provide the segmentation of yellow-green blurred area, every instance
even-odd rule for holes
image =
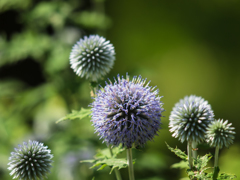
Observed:
[[[52,150],[54,163],[48,178],[52,180],[89,180],[93,178],[111,180],[115,179],[114,172],[109,176],[110,168],[105,168],[102,172],[89,168],[91,164],[78,162],[87,159],[92,159],[97,149],[106,147],[95,133],[89,118],[55,124],[57,120],[74,110],[78,110],[82,107],[87,108],[92,101],[90,94],[89,82],[76,76],[69,64],[69,55],[72,47],[83,35],[98,34],[104,36],[115,46],[116,56],[115,66],[105,78],[113,79],[117,74],[125,75],[127,71],[130,76],[139,75],[151,81],[150,85],[159,87],[165,111],[162,120],[162,128],[154,140],[139,150],[133,150],[133,155],[137,162],[134,166],[136,180],[160,180],[179,179],[187,175],[181,170],[169,168],[173,164],[181,160],[167,149],[166,142],[173,147],[177,146],[186,152],[186,143],[181,143],[170,135],[168,126],[170,113],[175,103],[185,96],[193,94],[203,97],[210,103],[217,119],[228,119],[236,129],[236,137],[234,143],[229,149],[225,148],[221,150],[219,163],[221,171],[235,174],[240,177],[239,167],[240,163],[239,115],[240,87],[240,2],[235,0],[192,1],[128,0],[115,1],[107,0],[53,0],[49,1],[37,0],[0,0],[0,180],[12,180],[7,169],[8,159],[12,150],[24,141],[33,140],[41,141]],[[215,153],[213,149],[200,144],[198,152],[201,156],[208,152]],[[128,179],[128,171],[124,168],[121,172],[123,179]],[[100,83],[104,85],[104,80]]]

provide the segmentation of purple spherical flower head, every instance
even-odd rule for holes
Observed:
[[[159,90],[149,86],[149,81],[146,85],[146,80],[147,79],[143,80],[140,75],[139,77],[134,76],[132,80],[129,80],[129,76],[127,74],[125,79],[122,77],[121,79],[119,75],[113,84],[110,80],[106,85],[106,86],[97,92],[94,102],[91,104],[92,108],[92,121],[96,131],[100,137],[103,141],[110,145],[117,146],[121,144],[123,148],[124,147],[130,148],[134,145],[135,147],[142,146],[146,143],[147,140],[152,140],[155,134],[156,135],[160,128],[162,112],[165,110],[162,107],[162,103],[158,94]]]

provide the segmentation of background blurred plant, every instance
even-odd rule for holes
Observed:
[[[92,157],[95,150],[93,147],[101,145],[95,137],[89,121],[77,122],[74,124],[60,124],[56,125],[55,121],[64,116],[69,110],[87,106],[91,102],[88,84],[78,77],[70,70],[69,61],[69,55],[73,44],[82,36],[98,32],[103,34],[105,30],[109,27],[110,19],[105,15],[103,7],[104,1],[99,1],[71,0],[67,2],[63,0],[57,1],[35,1],[31,0],[7,1],[4,0],[0,2],[0,33],[0,125],[0,179],[11,179],[7,170],[8,157],[13,148],[18,144],[29,139],[42,141],[51,148],[56,159],[53,166],[52,172],[49,176],[49,179],[66,179],[70,180],[76,178],[86,179],[92,176],[92,170],[88,170],[89,165],[80,165],[79,161],[88,157]]]
[[[29,139],[41,141],[49,147],[54,155],[54,161],[49,180],[62,180],[89,179],[94,176],[98,179],[115,179],[114,175],[108,175],[109,169],[105,169],[106,173],[99,172],[89,169],[89,165],[78,161],[91,158],[95,153],[95,149],[105,147],[94,133],[94,129],[88,119],[66,123],[55,124],[55,121],[69,113],[73,109],[78,110],[82,107],[87,107],[91,101],[88,82],[76,76],[69,66],[69,55],[72,45],[82,36],[92,34],[103,35],[113,43],[116,49],[116,62],[108,77],[113,77],[127,72],[131,75],[141,75],[151,80],[151,84],[157,86],[164,97],[165,118],[162,118],[162,130],[158,137],[141,149],[145,153],[136,151],[134,156],[137,160],[135,168],[136,179],[160,180],[167,179],[176,179],[185,176],[185,172],[175,169],[169,169],[170,165],[179,161],[166,147],[165,140],[171,147],[176,145],[182,150],[186,149],[186,144],[182,144],[172,137],[168,129],[169,117],[172,108],[178,100],[188,94],[194,94],[202,96],[210,102],[217,118],[229,119],[234,124],[237,133],[240,127],[238,114],[240,94],[240,70],[239,54],[240,44],[240,2],[234,1],[213,1],[209,2],[195,1],[178,2],[174,4],[169,1],[138,1],[68,0],[37,1],[29,0],[0,0],[0,160],[0,180],[11,180],[7,170],[8,157],[13,148],[18,144]],[[221,157],[218,162],[222,171],[234,173],[239,177],[239,160],[240,140],[237,135],[234,144],[228,149],[220,150]],[[127,179],[127,171],[123,170],[122,175],[126,175],[123,179]],[[200,149],[204,152],[206,145],[200,145]]]
[[[51,150],[46,146],[44,146],[44,144],[37,141],[32,141],[30,139],[28,143],[24,142],[23,141],[23,145],[18,144],[18,148],[14,148],[15,151],[11,152],[11,155],[9,159],[11,161],[7,164],[9,165],[8,170],[10,170],[10,175],[13,176],[13,179],[23,179],[34,180],[47,178],[47,174],[50,173],[51,166],[53,155],[51,154]]]

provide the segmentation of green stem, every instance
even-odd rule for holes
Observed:
[[[192,143],[192,150],[193,148],[192,154],[193,158],[197,159],[197,145],[198,145],[194,140]]]
[[[216,146],[215,151],[214,163],[214,167],[213,180],[217,180],[218,174],[220,170],[218,166],[218,161],[219,157],[218,159],[219,153],[219,146]]]
[[[132,153],[132,148],[128,148],[127,151],[127,161],[129,168],[128,166],[129,176],[129,180],[134,180],[134,172],[133,168]]]
[[[218,162],[219,150],[219,146],[216,146],[215,151],[215,156],[214,163],[214,167],[217,167],[218,166]]]
[[[116,168],[114,168],[114,170],[116,177],[117,180],[122,180],[119,170]],[[109,145],[108,148],[109,146],[109,150],[110,152],[112,158],[113,156],[113,154],[112,149]]]
[[[191,170],[193,166],[192,155],[192,141],[188,141],[188,149],[187,147],[188,152],[188,156],[189,166]]]

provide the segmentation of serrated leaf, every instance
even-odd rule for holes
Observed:
[[[126,168],[128,166],[127,161],[128,160],[122,159],[110,158],[112,159],[105,159],[101,161],[97,162],[100,164],[104,164],[101,166],[105,166],[100,168],[97,170],[101,170],[105,167],[108,166],[112,167],[110,173],[111,174],[114,169],[114,168],[123,169],[121,168]]]
[[[57,121],[55,122],[57,123],[68,120],[82,119],[90,115],[91,113],[91,109],[89,109],[81,108],[81,109],[80,111],[72,110],[72,113],[68,114],[64,117],[60,119]]]
[[[100,160],[84,160],[80,162],[85,162],[94,163],[94,165],[89,168],[93,168],[99,166],[101,166],[97,169],[98,171],[103,169],[107,166],[112,167],[110,173],[110,175],[115,168],[116,168],[120,169],[125,168],[128,166],[127,161],[126,159],[122,159],[112,158],[109,159],[107,158]]]
[[[175,149],[171,147],[165,142],[169,150],[171,150],[173,152],[179,157],[186,161],[187,161],[188,157],[185,153],[176,147]]]
[[[184,169],[189,168],[188,163],[189,162],[183,160],[178,163],[174,163],[176,164],[171,165],[171,168],[177,168]]]
[[[207,154],[201,157],[198,156],[197,159],[194,159],[194,164],[196,167],[198,171],[202,171],[205,166],[206,166],[208,162],[212,157],[212,155],[211,154]]]
[[[237,178],[237,176],[233,174],[231,174],[221,173],[217,179],[218,180],[232,179]]]
[[[103,169],[107,166],[110,166],[111,168],[110,175],[115,168],[122,169],[120,168],[125,168],[128,166],[127,161],[126,159],[119,159],[115,157],[121,152],[125,150],[125,149],[118,147],[114,147],[112,150],[113,154],[112,157],[109,148],[106,148],[102,150],[98,150],[97,154],[94,157],[94,159],[88,160],[79,161],[82,163],[85,162],[89,163],[93,163],[93,166],[89,167],[92,168],[99,166],[101,166],[97,169],[98,171]]]

